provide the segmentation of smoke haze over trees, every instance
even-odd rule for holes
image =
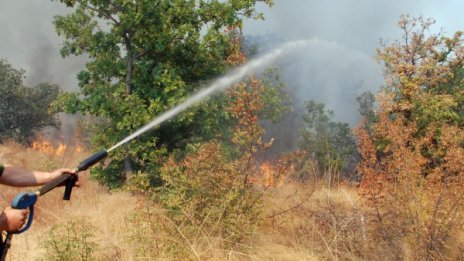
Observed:
[[[380,39],[397,39],[400,34],[396,24],[401,14],[422,15],[435,18],[437,22],[436,28],[444,27],[451,32],[463,27],[460,17],[460,8],[461,2],[457,0],[442,2],[422,0],[412,2],[383,0],[375,1],[360,0],[339,1],[277,0],[271,9],[262,4],[257,5],[265,16],[265,21],[247,21],[244,27],[244,33],[250,35],[274,34],[285,40],[317,38],[328,43],[321,45],[323,49],[318,59],[326,63],[319,66],[307,59],[317,55],[312,52],[299,59],[299,65],[292,68],[294,75],[287,76],[283,73],[285,80],[292,79],[295,74],[308,74],[307,78],[301,77],[296,82],[300,85],[331,67],[331,71],[324,74],[330,75],[333,83],[322,82],[318,80],[310,81],[312,88],[318,90],[348,80],[353,84],[347,88],[356,90],[360,85],[367,89],[375,89],[380,86],[370,86],[371,83],[382,83],[381,70],[372,59]],[[0,33],[2,37],[0,44],[0,57],[5,58],[16,68],[23,68],[27,73],[26,83],[36,83],[46,81],[58,84],[67,90],[77,90],[76,73],[84,67],[85,59],[72,57],[63,60],[59,54],[60,42],[52,24],[52,16],[70,11],[56,1],[40,0],[1,0],[0,5]],[[321,94],[317,91],[308,91],[303,87],[295,87],[303,90],[303,95],[314,94],[320,97],[305,97],[300,103],[309,98],[317,99],[322,96],[329,109],[334,110],[336,119],[347,118],[346,114],[334,107],[336,100],[328,102],[327,97],[328,93],[336,93],[339,89],[332,89]],[[352,100],[353,107],[350,112],[357,110]],[[353,72],[355,68],[364,72]],[[293,86],[295,82],[290,81],[288,85]],[[334,49],[335,54],[327,56]],[[360,80],[364,75],[369,78]],[[350,123],[356,119],[350,118]]]
[[[387,39],[397,39],[400,33],[395,24],[401,14],[408,13],[414,15],[422,14],[426,17],[433,17],[438,21],[437,28],[443,27],[452,32],[462,27],[459,10],[456,6],[463,5],[458,1],[439,2],[424,0],[411,2],[382,0],[378,1],[357,0],[339,1],[277,0],[271,9],[260,3],[258,7],[265,15],[265,21],[247,21],[243,30],[246,35],[258,35],[271,34],[285,40],[318,38],[320,42],[318,46],[285,62],[282,72],[283,79],[294,92],[295,104],[303,110],[303,102],[309,98],[325,103],[327,108],[334,111],[336,120],[347,122],[354,124],[359,120],[355,98],[366,90],[377,90],[383,82],[381,68],[373,59],[380,38]],[[23,68],[26,72],[26,83],[36,84],[44,81],[56,83],[66,90],[78,90],[76,76],[77,72],[84,67],[85,57],[71,57],[63,60],[59,53],[60,41],[51,23],[54,15],[70,12],[58,2],[45,0],[31,1],[2,0],[0,4],[0,33],[2,37],[0,44],[0,58],[5,58],[16,68]]]
[[[330,0],[323,1],[291,0],[289,1],[276,1],[272,8],[261,6],[265,16],[265,22],[248,22],[245,26],[245,35],[261,36],[262,39],[255,39],[259,47],[266,49],[276,42],[299,39],[316,39],[313,47],[280,61],[282,80],[287,84],[293,99],[295,112],[284,118],[282,123],[269,128],[268,136],[277,137],[273,149],[279,151],[293,149],[297,146],[299,126],[290,130],[286,126],[297,124],[305,110],[304,101],[311,99],[324,103],[328,109],[334,111],[334,120],[349,123],[353,128],[360,120],[356,98],[366,91],[377,92],[384,83],[382,69],[374,57],[381,38],[387,40],[398,39],[402,33],[396,25],[400,16],[407,13],[413,16],[422,15],[435,18],[437,22],[433,29],[446,28],[450,33],[464,27],[464,23],[460,23],[460,9],[455,7],[463,4],[458,1],[437,2],[424,0],[411,2],[382,0],[378,1],[357,0],[343,1]],[[279,136],[285,130],[286,134]]]
[[[10,140],[26,144],[31,142],[34,138],[36,131],[40,131],[45,127],[50,126],[59,127],[59,122],[56,117],[56,113],[49,112],[49,107],[52,102],[57,99],[61,91],[59,86],[47,83],[41,83],[33,87],[23,85],[24,72],[11,67],[11,66],[6,60],[0,60],[0,92],[1,96],[0,111],[0,143]]]
[[[56,33],[52,24],[53,16],[62,13],[66,12],[66,8],[55,2],[43,0],[35,1],[21,1],[7,0],[0,2],[0,33],[2,37],[0,44],[0,58],[6,59],[16,68],[20,68],[26,70],[26,84],[36,84],[42,82],[52,82],[57,84],[66,90],[77,90],[76,74],[84,65],[85,59],[80,58],[68,59],[64,60],[59,54],[60,40]]]

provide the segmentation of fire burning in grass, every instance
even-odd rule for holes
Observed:
[[[281,186],[284,182],[286,178],[286,175],[282,172],[279,171],[272,163],[268,162],[264,162],[260,167],[262,175],[260,180],[261,184],[265,187],[269,187],[276,188]]]
[[[84,149],[82,145],[78,144],[73,148],[69,148],[67,144],[60,143],[56,146],[55,146],[50,142],[42,138],[37,139],[39,140],[33,142],[31,146],[33,150],[41,152],[51,156],[62,156],[66,153],[70,152],[74,152],[79,153],[84,151]]]
[[[312,162],[305,159],[306,157],[306,153],[302,151],[297,151],[293,152],[284,154],[279,157],[272,160],[268,160],[260,165],[261,175],[257,182],[259,182],[265,187],[270,187],[275,188],[280,187],[290,179],[297,178],[298,174],[296,173],[304,169],[309,173],[313,173],[315,171],[314,168],[309,168],[312,166]]]

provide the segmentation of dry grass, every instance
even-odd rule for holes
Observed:
[[[328,189],[321,182],[303,185],[296,183],[288,184],[268,190],[264,199],[266,219],[256,233],[253,242],[242,251],[225,250],[219,247],[222,239],[216,238],[188,239],[184,242],[190,242],[199,259],[218,260],[310,260],[333,259],[337,257],[339,241],[343,240],[338,232],[339,227],[350,225],[349,219],[359,219],[358,208],[360,200],[352,187],[340,187],[336,189]],[[82,187],[73,191],[72,200],[68,202],[62,200],[62,189],[58,189],[40,198],[36,206],[37,213],[32,228],[27,232],[14,237],[12,248],[9,253],[9,260],[41,260],[46,253],[40,242],[46,241],[52,227],[74,220],[84,220],[95,228],[93,240],[99,245],[94,258],[101,260],[134,260],[138,255],[134,251],[140,247],[132,244],[143,242],[142,238],[130,238],[135,236],[133,226],[141,223],[133,223],[132,214],[141,212],[146,206],[134,196],[125,192],[110,193],[103,187],[89,180],[86,173],[81,173],[80,180]],[[18,165],[33,169],[50,170],[58,167],[73,166],[90,153],[86,152],[75,153],[71,151],[59,157],[25,148],[13,143],[8,143],[0,147],[0,162]],[[339,224],[334,227],[325,227],[317,222],[324,218],[333,218],[334,213],[326,212],[335,204],[338,212],[343,212],[346,217],[345,224]],[[25,190],[3,187],[0,194],[4,207],[17,192]],[[160,243],[174,236],[160,233],[155,236]],[[168,254],[160,253],[156,260],[169,260],[174,258]],[[315,213],[324,213],[324,216],[319,216]],[[155,219],[148,222],[156,222]],[[148,259],[154,259],[151,255]]]
[[[320,180],[312,180],[305,183],[288,181],[276,188],[268,188],[264,194],[264,219],[254,233],[253,239],[239,250],[222,249],[224,238],[205,237],[200,234],[196,237],[182,238],[182,227],[173,227],[163,209],[131,194],[123,191],[112,192],[88,179],[88,173],[81,173],[80,180],[82,187],[74,190],[71,201],[62,201],[63,189],[57,189],[40,198],[36,206],[37,213],[32,228],[25,233],[15,236],[7,260],[46,260],[47,253],[43,243],[49,241],[51,228],[63,226],[73,220],[87,224],[92,228],[92,241],[97,244],[92,260],[180,260],[172,249],[165,252],[168,240],[186,248],[192,254],[188,258],[193,260],[394,260],[398,258],[405,260],[414,260],[417,255],[415,246],[404,242],[397,250],[387,246],[389,241],[382,239],[375,210],[367,206],[355,187],[342,184],[328,188],[327,183]],[[50,170],[57,167],[72,166],[91,153],[87,152],[70,152],[59,157],[25,148],[13,143],[0,145],[0,162],[24,166],[33,169]],[[448,240],[450,249],[457,249],[444,254],[443,259],[460,259],[464,235],[463,231],[455,231],[453,240]],[[1,204],[4,208],[17,193],[29,189],[16,189],[3,186],[0,191]],[[396,230],[400,230],[401,223],[394,221],[398,223]]]
[[[73,190],[71,201],[62,201],[63,189],[59,188],[41,197],[35,207],[36,212],[33,225],[28,232],[13,237],[13,243],[7,260],[38,260],[44,255],[44,248],[39,244],[47,238],[50,228],[74,220],[85,220],[95,228],[94,239],[98,244],[98,258],[104,260],[130,260],[132,255],[130,245],[127,240],[129,236],[127,228],[131,225],[126,223],[126,218],[136,207],[136,198],[125,192],[118,192],[110,193],[103,187],[88,179],[88,173],[81,173],[79,178],[81,187]],[[87,152],[75,152],[71,150],[61,156],[52,155],[25,148],[13,143],[7,143],[0,147],[0,162],[22,166],[32,169],[45,170],[51,170],[58,167],[73,167],[89,153]],[[5,207],[18,192],[33,189],[20,189],[3,186],[0,193],[2,207]]]
[[[267,217],[259,235],[259,241],[257,249],[257,257],[262,260],[308,260],[337,259],[342,255],[347,259],[354,254],[352,244],[362,245],[364,230],[363,214],[360,210],[361,200],[353,187],[341,185],[332,189],[328,189],[323,182],[312,182],[308,184],[293,183],[285,185],[267,193],[266,202]]]

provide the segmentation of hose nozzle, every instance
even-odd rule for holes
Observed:
[[[80,172],[81,171],[86,170],[90,167],[97,163],[101,160],[108,156],[108,152],[106,150],[102,150],[92,155],[86,159],[79,163],[78,167],[76,168],[76,172]]]

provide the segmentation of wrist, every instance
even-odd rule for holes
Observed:
[[[53,172],[46,172],[46,181],[43,183],[47,183],[49,182],[55,178],[55,176]]]

